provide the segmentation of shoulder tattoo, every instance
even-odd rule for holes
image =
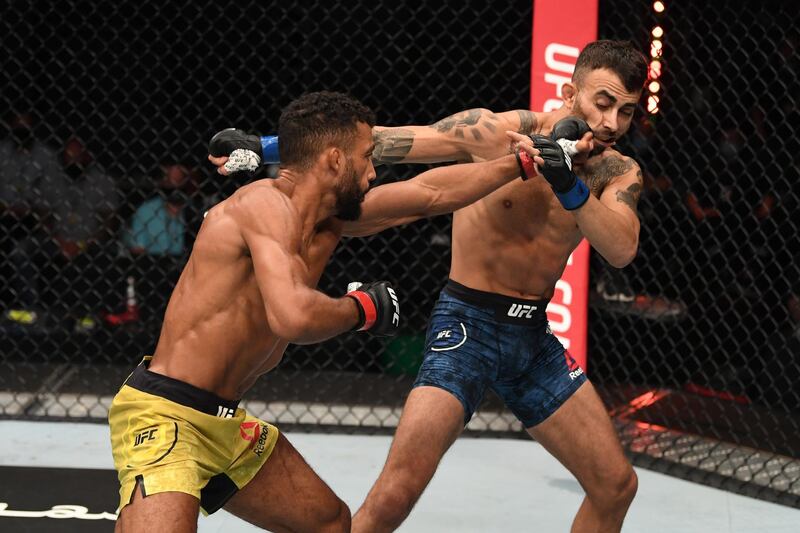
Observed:
[[[638,167],[633,159],[626,157],[608,156],[595,161],[590,161],[585,164],[580,173],[582,178],[586,181],[587,185],[595,196],[599,197],[605,188],[616,178],[630,172],[635,166],[637,169],[636,175],[637,181],[624,190],[616,193],[617,201],[626,204],[635,212],[643,188],[642,171]]]
[[[517,130],[519,134],[528,135],[534,133],[537,127],[537,120],[536,116],[533,112],[526,110],[516,110],[519,117],[520,123],[519,129]]]

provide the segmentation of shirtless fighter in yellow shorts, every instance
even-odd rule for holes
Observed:
[[[392,334],[400,322],[397,296],[388,282],[369,283],[336,299],[314,290],[323,270],[342,235],[367,235],[395,225],[459,209],[518,177],[521,169],[531,176],[544,162],[532,146],[520,146],[520,152],[496,160],[434,169],[407,181],[381,186],[367,192],[376,174],[372,163],[374,114],[359,102],[338,93],[311,93],[291,103],[281,116],[279,125],[281,170],[277,179],[252,182],[210,210],[201,227],[189,259],[170,298],[156,351],[134,370],[113,400],[109,415],[113,455],[121,486],[117,531],[176,532],[196,531],[198,510],[210,513],[222,508],[256,525],[274,531],[350,531],[350,510],[313,471],[274,426],[250,416],[237,403],[257,378],[278,364],[288,343],[313,344],[350,330],[369,330],[378,334]],[[210,158],[232,171],[248,163],[233,155],[230,159]]]

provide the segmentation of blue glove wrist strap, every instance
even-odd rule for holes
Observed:
[[[567,210],[572,210],[577,209],[584,205],[588,199],[590,192],[587,186],[581,179],[576,176],[575,184],[568,190],[564,192],[558,192],[554,191],[562,206]]]
[[[261,156],[262,158],[262,164],[272,164],[279,163],[280,161],[278,146],[278,136],[262,136],[260,139],[262,150]]]

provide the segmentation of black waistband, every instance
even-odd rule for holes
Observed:
[[[497,321],[522,325],[535,326],[546,324],[546,310],[549,300],[534,300],[518,298],[500,294],[482,291],[470,288],[449,279],[443,290],[447,294],[464,302],[492,310]]]
[[[149,359],[145,358],[126,380],[125,384],[140,391],[155,395],[179,404],[213,416],[218,416],[224,418],[232,418],[240,401],[225,400],[208,391],[198,388],[176,379],[147,370]]]

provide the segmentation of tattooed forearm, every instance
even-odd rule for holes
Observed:
[[[415,134],[413,130],[402,128],[391,128],[384,130],[378,131],[373,134],[373,139],[375,146],[373,153],[373,161],[376,163],[390,164],[402,161],[409,153],[413,145]]]
[[[482,109],[471,109],[444,118],[429,126],[441,133],[447,133],[455,128],[457,134],[462,128],[474,126],[478,123],[482,115]]]
[[[617,201],[626,204],[635,213],[637,213],[637,205],[643,188],[641,183],[633,183],[625,190],[616,192]]]
[[[533,133],[536,129],[537,125],[537,120],[535,115],[533,112],[525,110],[516,110],[519,116],[520,122],[518,133],[525,135],[529,135]]]
[[[440,133],[447,134],[451,132],[456,138],[465,139],[466,134],[477,142],[482,142],[485,135],[481,133],[480,128],[482,127],[488,132],[495,133],[497,130],[497,123],[500,119],[497,115],[486,109],[470,109],[447,117],[429,126]]]

